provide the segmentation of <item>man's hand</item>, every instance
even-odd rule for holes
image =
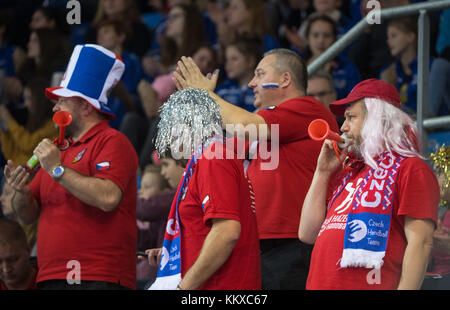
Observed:
[[[329,140],[325,140],[323,144],[322,148],[317,161],[317,170],[331,174],[342,164],[337,157],[333,145],[333,141]],[[346,155],[347,151],[345,148],[340,155],[340,160],[343,161]]]
[[[218,78],[218,69],[212,75],[204,76],[201,72],[199,68],[192,59],[193,58],[183,56],[179,62],[176,70],[174,73],[174,81],[178,90],[186,88],[197,88],[202,89],[213,92],[216,87]]]
[[[11,199],[11,206],[19,222],[26,225],[34,223],[39,216],[40,208],[36,200],[32,195],[30,187],[28,184],[29,178],[29,174],[23,166],[15,166],[12,160],[8,160],[7,165],[5,165],[4,172],[6,181],[15,191]]]
[[[19,192],[24,193],[28,192],[29,188],[30,187],[26,186],[29,179],[29,174],[24,167],[20,166],[15,166],[13,160],[8,160],[7,164],[4,168],[4,174],[7,182],[14,190]]]
[[[61,164],[61,153],[57,146],[48,139],[43,139],[38,145],[33,152],[39,159],[42,168],[50,174],[53,169],[57,166]]]
[[[149,249],[144,252],[148,254],[148,261],[150,266],[157,267],[159,266],[161,257],[162,249],[163,248],[155,248],[153,249]]]

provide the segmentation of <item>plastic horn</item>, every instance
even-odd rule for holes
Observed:
[[[329,139],[335,141],[339,144],[340,147],[346,142],[344,138],[342,137],[337,133],[331,130],[328,124],[325,120],[321,119],[317,119],[313,121],[312,121],[308,127],[308,133],[311,138],[312,139],[316,141],[322,141],[326,139]]]
[[[68,142],[64,140],[66,126],[67,126],[71,123],[72,119],[72,117],[70,113],[66,111],[59,111],[54,114],[53,119],[54,123],[58,126],[59,130],[59,137],[56,142],[57,146],[61,148],[65,148],[65,146]]]
[[[59,111],[54,114],[53,119],[54,123],[59,127],[59,137],[53,141],[60,149],[64,149],[68,147],[68,141],[64,140],[65,130],[66,126],[70,124],[72,120],[72,117],[70,113],[66,111]],[[39,159],[35,154],[27,161],[26,166],[29,171],[38,170],[39,166]]]

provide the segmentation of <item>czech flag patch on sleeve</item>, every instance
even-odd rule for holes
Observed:
[[[110,162],[100,162],[102,163],[97,163],[96,166],[97,171],[100,171],[108,169],[110,166]]]
[[[209,195],[207,195],[202,202],[202,209],[205,214],[206,209],[208,208],[210,203],[210,199]]]

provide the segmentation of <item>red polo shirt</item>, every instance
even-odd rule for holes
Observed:
[[[183,277],[195,262],[200,254],[205,240],[211,229],[212,219],[223,219],[239,221],[241,229],[239,239],[235,245],[231,254],[224,263],[199,289],[204,290],[256,290],[261,289],[261,274],[259,241],[257,233],[256,219],[250,192],[251,188],[244,169],[244,161],[235,158],[226,160],[226,148],[216,142],[206,149],[199,160],[189,183],[186,195],[179,205],[179,216],[181,224],[181,272]],[[223,159],[214,158],[216,154],[221,154]]]
[[[303,202],[312,180],[318,158],[323,142],[314,141],[309,137],[307,129],[311,121],[320,118],[326,120],[333,131],[339,131],[335,117],[320,102],[311,97],[301,97],[286,101],[271,109],[262,110],[257,113],[263,117],[268,125],[279,125],[279,145],[278,150],[271,150],[273,156],[267,159],[258,153],[256,159],[252,160],[248,170],[248,174],[254,188],[258,229],[260,239],[297,238],[298,234],[298,229]],[[266,165],[274,159],[275,151],[279,153],[278,165],[271,170],[262,170],[262,164]],[[271,129],[272,140],[276,138],[275,130]]]
[[[137,241],[136,212],[137,193],[136,174],[138,163],[137,155],[128,139],[121,133],[109,127],[108,122],[104,121],[91,128],[79,141],[74,142],[67,150],[61,152],[61,159],[64,166],[71,168],[83,175],[111,180],[121,189],[123,195],[120,205],[112,212],[107,213],[97,208],[85,204],[71,194],[59,184],[44,170],[40,169],[31,183],[31,189],[41,208],[37,243],[39,272],[37,278],[37,282],[48,280],[72,278],[78,274],[82,280],[113,282],[134,289],[136,284],[136,265],[135,254]]]

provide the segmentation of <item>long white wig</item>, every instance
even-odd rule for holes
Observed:
[[[361,134],[362,139],[361,152],[366,164],[375,169],[377,168],[376,162],[374,158],[385,151],[398,154],[405,157],[418,157],[424,159],[421,153],[421,138],[417,128],[412,119],[404,112],[390,104],[375,98],[365,98],[364,103],[367,111],[365,120]]]

